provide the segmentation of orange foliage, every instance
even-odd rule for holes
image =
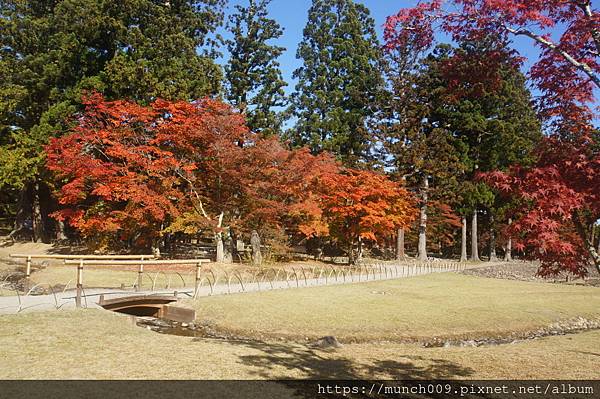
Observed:
[[[327,175],[324,180],[326,191],[322,198],[324,218],[328,221],[331,234],[342,243],[352,247],[361,239],[369,241],[377,241],[384,238],[399,228],[408,228],[417,215],[413,197],[401,184],[392,181],[385,176],[375,172],[346,169],[341,174]]]
[[[360,238],[373,241],[401,226],[407,227],[415,214],[410,194],[402,187],[378,173],[342,169],[329,154],[314,156],[307,149],[289,150],[276,138],[262,139],[247,130],[243,117],[221,102],[207,99],[190,103],[158,100],[146,107],[127,101],[106,101],[97,93],[85,99],[86,110],[79,118],[79,125],[68,135],[52,140],[47,147],[47,165],[60,181],[58,197],[63,209],[53,214],[57,219],[66,220],[85,237],[111,237],[117,240],[128,240],[136,245],[147,246],[166,231],[194,234],[204,231],[215,233],[231,228],[244,232],[255,229],[262,233],[315,236],[334,235],[338,240],[352,245]]]

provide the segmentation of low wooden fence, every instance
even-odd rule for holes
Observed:
[[[137,291],[141,285],[141,280],[145,265],[170,265],[174,264],[181,265],[196,265],[197,282],[200,280],[200,270],[202,263],[211,262],[206,259],[163,260],[155,260],[155,255],[65,255],[43,254],[10,254],[10,258],[22,259],[26,259],[26,278],[29,279],[31,275],[32,260],[37,259],[56,259],[63,260],[65,265],[76,265],[76,306],[81,308],[81,302],[83,287],[83,273],[85,265],[104,266],[123,266],[138,265],[138,278],[135,287]]]
[[[88,267],[101,268],[105,266],[127,268],[133,272],[130,266],[137,266],[137,276],[131,276],[132,284],[124,285],[121,280],[121,289],[127,286],[137,291],[160,293],[170,289],[197,298],[200,294],[209,295],[256,291],[363,282],[410,277],[433,273],[458,272],[475,265],[457,262],[417,262],[413,261],[399,262],[373,262],[350,266],[346,265],[321,264],[312,266],[306,265],[286,265],[282,267],[267,267],[259,268],[247,266],[205,266],[211,261],[203,259],[158,260],[148,255],[22,255],[16,254],[12,257],[27,259],[29,277],[32,259],[63,259],[65,264],[76,267],[76,306],[82,306],[81,299],[86,297],[84,290],[84,270]],[[195,266],[187,269],[145,268],[150,265],[162,266],[177,265]],[[35,286],[47,285],[55,298],[56,306],[59,307],[59,301],[55,293],[56,285],[41,283]],[[70,281],[65,285],[59,284],[63,293],[67,290]],[[25,295],[30,295],[34,289],[29,289]],[[159,283],[164,278],[165,286]],[[145,285],[148,279],[151,285]],[[95,287],[88,284],[86,288]]]

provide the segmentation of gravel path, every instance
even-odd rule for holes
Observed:
[[[279,289],[289,289],[318,286],[346,284],[406,278],[434,273],[457,271],[456,268],[465,267],[456,263],[446,268],[433,263],[426,266],[396,265],[380,265],[367,274],[355,274],[341,273],[327,277],[315,278],[305,278],[301,273],[291,276],[289,280],[262,281],[247,283],[233,280],[229,283],[219,283],[212,286],[204,283],[198,289],[197,296],[223,295]],[[22,312],[68,309],[75,308],[75,290],[68,290],[64,292],[58,292],[48,295],[40,295],[0,296],[0,314],[12,314]],[[172,295],[176,292],[179,297],[192,297],[194,293],[194,288],[171,290],[141,291],[137,292],[130,290],[90,288],[84,289],[82,303],[84,307],[95,308],[100,307],[97,303],[101,294],[107,299],[137,295]]]

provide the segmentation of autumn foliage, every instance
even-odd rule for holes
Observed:
[[[600,271],[600,259],[594,246],[593,227],[600,218],[598,203],[600,194],[599,173],[598,130],[593,127],[595,99],[594,92],[600,88],[600,36],[598,12],[589,0],[574,1],[554,0],[543,1],[529,0],[496,1],[482,0],[432,0],[419,3],[416,7],[403,9],[387,19],[385,30],[386,44],[390,49],[410,48],[421,53],[431,47],[437,31],[443,31],[457,41],[474,41],[493,40],[502,45],[507,44],[512,36],[526,37],[541,49],[541,54],[530,70],[530,77],[542,94],[537,103],[539,114],[545,125],[547,136],[537,151],[537,163],[529,168],[517,166],[506,172],[492,172],[482,177],[488,184],[510,196],[518,206],[513,210],[516,221],[506,233],[516,239],[516,247],[528,257],[541,260],[541,274],[552,274],[565,271],[584,276],[591,260]],[[494,77],[484,72],[470,75],[485,86],[494,86]],[[447,74],[463,79],[465,71],[452,69],[452,59],[448,64]],[[495,57],[488,57],[486,62],[493,62]]]
[[[595,251],[590,227],[600,218],[600,154],[592,149],[592,143],[560,143],[555,136],[547,139],[540,151],[542,156],[535,168],[525,169],[517,166],[507,173],[497,172],[488,174],[482,177],[492,186],[516,199],[519,206],[514,209],[517,222],[508,228],[507,235],[514,237],[515,248],[523,252],[527,257],[542,261],[541,274],[548,275],[566,271],[576,275],[586,275],[590,259],[598,263],[598,255]]]
[[[47,166],[61,182],[58,195],[62,209],[54,214],[55,218],[67,221],[85,237],[110,245],[127,240],[136,246],[149,246],[165,233],[218,234],[231,228],[243,234],[255,229],[268,237],[280,231],[289,236],[321,237],[331,235],[343,246],[355,246],[359,237],[373,242],[390,230],[410,223],[414,213],[409,193],[383,175],[371,172],[344,169],[328,154],[314,156],[306,149],[290,150],[276,138],[261,138],[247,130],[243,117],[221,102],[208,99],[191,102],[170,102],[159,100],[145,106],[126,101],[106,101],[96,93],[85,99],[85,112],[78,116],[78,124],[70,134],[53,140],[47,147]]]
[[[411,196],[405,188],[390,180],[385,176],[374,172],[346,169],[340,174],[325,176],[324,182],[327,188],[322,198],[324,216],[328,222],[331,235],[350,247],[349,251],[352,256],[352,249],[364,240],[374,242],[379,240],[400,228],[408,228],[416,215],[416,210]]]
[[[193,191],[199,172],[214,171],[218,166],[219,154],[234,146],[235,140],[243,139],[248,133],[242,118],[220,102],[204,100],[193,103],[156,101],[147,107],[126,101],[107,102],[97,93],[85,99],[86,112],[79,117],[78,125],[70,134],[51,141],[47,148],[47,165],[64,183],[60,189],[59,199],[64,208],[54,214],[56,218],[66,220],[86,237],[113,234],[116,240],[134,240],[140,245],[147,245],[159,236],[162,226],[168,225],[194,205]]]

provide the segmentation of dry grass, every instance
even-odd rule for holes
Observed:
[[[305,345],[287,343],[233,342],[162,335],[134,326],[126,317],[99,310],[82,310],[23,314],[0,317],[0,379],[252,379],[275,378],[436,378],[505,379],[596,379],[600,356],[597,344],[600,339],[600,331],[544,339],[494,347],[466,348],[440,348],[430,349],[408,344],[349,344],[336,351],[323,351],[308,349]],[[263,393],[262,397],[282,397],[282,391]],[[284,386],[272,389],[285,390]]]
[[[428,340],[434,337],[454,339],[470,339],[505,336],[513,332],[525,332],[544,327],[554,322],[579,316],[593,319],[600,318],[600,289],[591,287],[577,287],[482,278],[446,273],[405,279],[339,286],[320,287],[203,298],[190,302],[198,311],[199,319],[211,321],[217,329],[244,336],[301,339],[305,337],[315,338],[331,334],[346,342],[355,341],[387,340],[399,342]]]

